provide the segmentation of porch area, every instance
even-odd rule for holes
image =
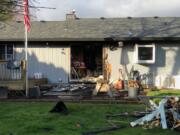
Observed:
[[[23,61],[0,61],[0,87],[6,87],[8,90],[13,91],[20,91],[25,90],[25,62]],[[29,78],[29,88],[33,88],[34,86],[38,86],[42,84],[46,84],[48,82],[46,78],[39,79]]]

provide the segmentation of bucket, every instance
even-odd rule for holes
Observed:
[[[8,97],[8,88],[6,87],[0,87],[0,99],[7,99]]]
[[[40,96],[40,88],[37,86],[32,87],[34,88],[29,88],[29,97],[32,98],[39,98]]]
[[[130,87],[128,89],[128,97],[131,98],[137,98],[138,88]]]

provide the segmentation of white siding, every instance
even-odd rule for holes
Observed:
[[[29,72],[29,77],[33,78],[35,73],[39,72],[43,74],[43,77],[48,78],[49,81],[53,83],[57,83],[60,78],[61,78],[64,83],[66,83],[68,82],[69,72],[69,66],[70,68],[69,61],[69,47],[54,47],[49,46],[45,47],[41,46],[30,46],[28,49],[28,58],[29,64],[28,62]],[[23,47],[18,47],[18,45],[15,49],[15,55],[16,59],[22,60],[23,58],[23,54],[24,50]]]
[[[168,78],[164,76],[167,76],[171,78],[178,78],[180,75],[180,59],[179,61],[180,55],[180,47],[178,43],[155,43],[156,47],[156,54],[155,63],[153,64],[135,64],[134,57],[134,47],[135,43],[131,43],[133,44],[123,44],[125,45],[121,48],[122,47],[117,48],[117,50],[111,51],[109,48],[109,61],[112,65],[112,73],[111,80],[115,80],[118,79],[119,74],[118,70],[121,65],[124,67],[124,71],[126,75],[126,79],[127,78],[127,74],[129,74],[132,68],[135,70],[141,71],[140,72],[140,74],[149,73],[153,74],[152,75],[149,81],[149,84],[153,84],[157,86],[157,85],[159,82],[159,77],[166,78]],[[162,81],[161,84],[162,87],[167,87],[166,85],[168,84],[168,87],[173,87],[172,86],[172,84],[169,84],[167,82],[168,79],[163,79],[166,81]],[[174,87],[179,89],[179,86],[176,86]],[[177,79],[175,79],[175,82],[179,82],[177,81]],[[175,83],[175,85],[179,85],[176,83]]]
[[[120,75],[119,70],[121,66],[120,64],[121,58],[120,54],[121,55],[122,48],[121,47],[119,48],[114,49],[116,50],[111,50],[109,47],[108,52],[108,61],[112,66],[111,78],[109,79],[112,81],[114,81],[120,78]]]

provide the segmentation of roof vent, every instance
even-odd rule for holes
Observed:
[[[43,20],[40,20],[40,22],[45,23],[47,21]]]
[[[18,20],[15,22],[20,23],[23,21]]]
[[[155,20],[156,19],[160,18],[158,16],[154,16]]]
[[[104,20],[106,18],[104,17],[100,17],[101,20]]]
[[[131,19],[133,18],[129,16],[129,17],[126,18]]]

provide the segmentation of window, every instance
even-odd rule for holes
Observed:
[[[4,61],[13,60],[13,45],[1,45],[0,43],[0,61],[3,61],[6,60]]]
[[[5,60],[5,46],[4,45],[0,45],[0,60]]]
[[[144,64],[151,64],[155,63],[155,46],[154,44],[150,45],[140,45],[136,44],[135,47],[135,63]]]

